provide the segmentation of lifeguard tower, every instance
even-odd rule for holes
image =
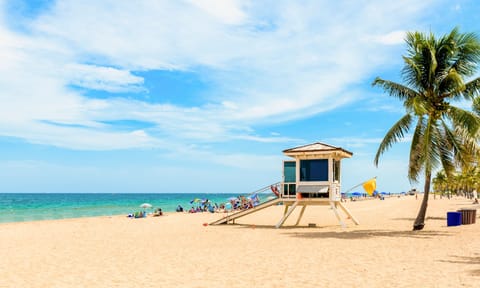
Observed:
[[[353,154],[345,149],[318,142],[312,144],[296,147],[282,151],[286,155],[294,160],[283,160],[283,181],[266,187],[274,192],[277,198],[263,203],[253,208],[234,213],[210,224],[224,224],[244,216],[282,202],[285,207],[283,216],[276,225],[277,229],[281,227],[296,208],[301,205],[302,209],[295,225],[298,225],[302,217],[307,206],[312,205],[323,205],[330,206],[342,226],[346,227],[340,216],[337,208],[342,209],[356,225],[360,224],[342,203],[340,190],[341,186],[340,178],[341,174],[341,160],[345,158],[350,158]],[[265,188],[257,191],[263,191]]]
[[[318,142],[313,144],[287,149],[282,152],[295,160],[283,160],[283,180],[280,198],[284,200],[285,212],[277,227],[281,226],[291,214],[297,206],[303,206],[297,223],[299,222],[305,210],[308,205],[329,205],[332,209],[342,226],[345,226],[338,213],[337,207],[340,207],[358,226],[358,222],[351,214],[341,202],[340,184],[341,168],[341,160],[345,158],[349,158],[354,154],[345,149]]]

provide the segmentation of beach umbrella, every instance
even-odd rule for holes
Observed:
[[[352,195],[355,196],[360,196],[363,194],[359,192],[353,192]]]
[[[144,203],[140,205],[140,207],[145,209],[146,208],[152,208],[152,205],[148,203]]]
[[[189,204],[198,203],[202,202],[202,200],[198,198],[195,198],[189,202],[191,203]]]

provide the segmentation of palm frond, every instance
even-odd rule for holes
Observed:
[[[379,86],[386,92],[390,95],[401,100],[406,100],[412,98],[414,98],[417,94],[418,93],[414,90],[408,87],[401,84],[386,80],[382,79],[378,77],[373,81],[372,86]]]
[[[375,157],[374,162],[375,166],[378,166],[380,156],[395,143],[404,138],[405,133],[407,133],[410,127],[412,121],[412,117],[410,114],[406,114],[398,121],[391,127],[380,144]]]
[[[462,34],[459,33],[456,38],[457,53],[456,54],[456,62],[451,66],[454,68],[462,75],[469,77],[475,73],[478,64],[477,64],[480,60],[480,43],[478,38],[476,34],[472,33],[468,33]]]
[[[446,138],[452,138],[449,140],[452,144],[455,161],[458,167],[463,168],[471,166],[475,161],[480,152],[480,148],[477,141],[478,137],[473,137],[461,127],[455,127],[452,133],[449,129],[450,134],[446,134]]]
[[[470,137],[475,137],[480,129],[480,117],[474,113],[454,106],[450,106],[447,110],[445,115],[447,115],[449,119],[451,119],[452,123],[454,127],[462,127],[468,135]]]
[[[430,104],[425,98],[427,98],[423,95],[419,95],[416,97],[414,97],[404,101],[404,107],[408,110],[406,111],[411,111],[416,115],[424,115],[428,113]]]
[[[465,84],[465,88],[463,92],[464,98],[469,99],[471,99],[478,95],[480,92],[480,77],[477,78],[473,80],[472,80]]]
[[[441,128],[438,130],[442,132],[438,140],[439,141],[438,148],[441,165],[449,176],[455,168],[455,155],[464,156],[464,150],[460,141],[459,142],[460,138],[454,133],[453,133],[445,122],[441,120]]]
[[[409,167],[408,172],[408,177],[410,181],[417,181],[420,173],[424,165],[425,155],[425,151],[423,150],[423,146],[425,126],[425,117],[419,117],[412,139],[410,151]]]
[[[442,130],[439,126],[438,122],[432,117],[428,117],[427,124],[425,127],[424,134],[423,145],[421,149],[423,149],[425,154],[424,163],[424,169],[427,171],[433,171],[434,168],[440,166],[441,162],[441,150],[448,147],[442,147],[442,144],[444,144],[444,139],[443,135]]]
[[[438,92],[443,99],[448,97],[454,99],[458,98],[458,97],[463,95],[462,93],[465,89],[465,85],[462,77],[456,70],[452,68],[448,72],[445,76],[438,80],[441,80],[438,87]]]

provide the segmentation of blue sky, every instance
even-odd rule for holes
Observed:
[[[375,76],[400,82],[405,32],[414,30],[443,34],[458,26],[462,32],[480,33],[480,5],[473,1],[309,1],[244,1],[224,0],[146,1],[88,0],[40,1],[0,0],[0,192],[98,192],[113,193],[136,192],[217,192],[246,193],[281,180],[282,150],[319,141],[344,148],[354,153],[353,157],[343,161],[342,179],[343,191],[376,175],[379,191],[399,192],[423,185],[409,183],[407,179],[408,139],[388,150],[377,169],[373,164],[375,152],[386,131],[403,113],[402,104],[370,85]]]

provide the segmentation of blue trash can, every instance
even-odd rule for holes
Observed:
[[[447,226],[458,226],[462,224],[462,213],[460,212],[447,212]]]

